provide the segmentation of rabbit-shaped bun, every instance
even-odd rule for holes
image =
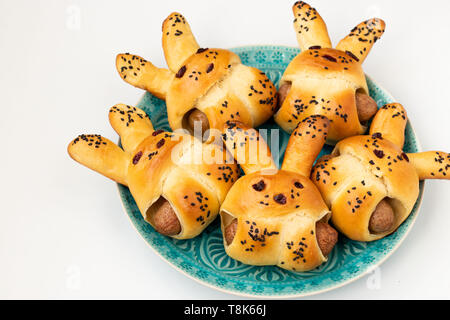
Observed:
[[[333,225],[346,236],[354,240],[369,241],[380,239],[395,231],[411,212],[419,194],[419,180],[428,179],[450,179],[450,155],[443,152],[404,153],[402,149],[404,142],[404,132],[407,121],[407,115],[402,105],[395,103],[384,106],[379,110],[373,120],[370,130],[370,135],[363,135],[346,138],[338,143],[331,154],[320,158],[313,169],[311,179],[318,187],[327,204],[331,208]]]
[[[321,116],[311,116],[301,122],[289,140],[281,170],[277,170],[267,146],[256,130],[248,128],[241,124],[230,124],[223,137],[227,147],[241,166],[245,173],[231,188],[220,209],[221,221],[225,250],[229,256],[244,263],[254,265],[276,265],[287,270],[300,271],[311,270],[324,262],[337,241],[337,233],[328,223],[330,212],[317,189],[308,177],[313,163],[325,141],[329,126],[328,120]]]
[[[179,239],[186,239],[194,237],[201,233],[216,216],[228,190],[238,177],[238,168],[230,154],[215,144],[204,144],[190,135],[167,132],[160,130],[155,131],[146,113],[135,107],[119,104],[110,109],[109,118],[111,125],[120,136],[123,149],[109,140],[98,135],[80,135],[69,144],[68,151],[71,157],[78,162],[129,188],[144,218],[148,222],[160,233]]]
[[[160,69],[139,56],[128,54],[118,54],[116,61],[116,67],[122,79],[135,86],[148,91],[158,97],[166,100],[169,124],[173,130],[183,128],[189,130],[193,135],[195,127],[195,122],[199,122],[198,129],[203,134],[209,129],[215,129],[222,132],[227,121],[239,121],[251,127],[255,127],[267,121],[274,113],[277,102],[277,94],[276,89],[264,73],[257,69],[243,65],[238,56],[229,50],[219,49],[200,48],[193,35],[188,23],[180,13],[173,13],[163,22],[163,48],[169,69]],[[211,143],[214,135],[205,134],[203,139]]]
[[[310,115],[319,114],[326,116],[330,121],[330,127],[328,137],[329,143],[334,143],[346,137],[361,134],[365,131],[364,123],[372,117],[377,111],[377,103],[370,97],[364,73],[362,68],[362,64],[374,44],[384,34],[385,24],[381,19],[371,19],[360,23],[333,50],[328,34],[326,25],[316,10],[302,1],[298,1],[293,5],[294,23],[298,42],[302,52],[293,59],[285,71],[280,82],[279,95],[279,104],[280,108],[274,116],[276,122],[286,131],[290,133],[299,122]]]

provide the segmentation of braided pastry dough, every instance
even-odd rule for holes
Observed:
[[[69,155],[78,162],[129,188],[143,217],[159,232],[181,240],[194,237],[201,233],[216,216],[228,190],[238,177],[238,168],[233,159],[227,152],[215,144],[206,145],[189,135],[167,132],[160,130],[155,131],[146,113],[135,107],[119,104],[110,109],[109,118],[111,125],[120,136],[123,149],[101,135],[81,135],[72,141],[68,147]]]

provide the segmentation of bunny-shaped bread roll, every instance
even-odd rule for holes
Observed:
[[[407,121],[407,115],[402,105],[395,103],[384,106],[379,110],[373,120],[370,130],[370,135],[363,135],[347,138],[339,142],[335,147],[332,153],[319,159],[312,171],[311,178],[321,192],[327,204],[332,209],[332,221],[338,230],[353,240],[368,241],[380,239],[395,231],[411,212],[419,194],[419,180],[428,179],[450,179],[450,155],[442,152],[403,153],[402,149],[404,142],[404,132]]]
[[[144,218],[148,222],[159,232],[177,239],[186,239],[194,237],[203,231],[216,216],[228,190],[238,177],[238,168],[230,154],[215,144],[203,144],[198,140],[187,134],[173,133],[160,130],[155,131],[146,113],[135,107],[119,104],[110,108],[109,119],[112,126],[121,138],[123,150],[111,141],[99,135],[80,135],[69,144],[68,151],[73,159],[115,181],[128,186]]]
[[[337,233],[328,223],[330,212],[317,189],[308,177],[313,163],[324,144],[329,127],[329,121],[323,116],[310,116],[299,123],[289,140],[281,170],[277,170],[267,146],[256,130],[247,128],[241,124],[234,123],[225,131],[223,138],[227,147],[241,166],[245,174],[231,188],[220,209],[222,231],[224,235],[224,244],[227,254],[233,258],[247,264],[256,265],[276,265],[287,270],[300,271],[311,270],[324,262],[337,241]]]
[[[385,24],[381,19],[371,19],[361,23],[333,49],[329,38],[326,25],[316,10],[302,1],[298,1],[293,5],[294,23],[298,42],[302,52],[293,59],[285,71],[280,82],[279,95],[279,104],[280,108],[274,116],[275,120],[285,131],[290,132],[296,127],[297,123],[312,114],[320,114],[326,116],[330,122],[330,128],[328,136],[329,143],[334,143],[346,137],[361,134],[366,130],[363,123],[371,118],[377,111],[377,104],[368,94],[368,89],[364,73],[362,68],[362,64],[374,44],[384,34]]]
[[[166,101],[170,127],[174,130],[181,128],[188,129],[193,135],[195,122],[199,122],[198,130],[203,134],[209,129],[216,129],[221,133],[228,120],[239,121],[251,127],[255,127],[263,123],[273,115],[277,102],[277,94],[276,89],[264,73],[257,69],[243,65],[238,56],[229,50],[200,48],[197,43],[185,18],[180,13],[171,13],[163,23],[163,47],[169,70],[157,68],[152,64],[139,56],[128,54],[118,54],[116,61],[116,67],[122,79],[135,86],[143,89]],[[205,134],[203,139],[211,143],[214,135]]]

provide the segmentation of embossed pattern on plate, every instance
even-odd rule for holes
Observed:
[[[127,187],[118,185],[122,203],[135,228],[148,244],[167,262],[191,278],[216,289],[239,295],[258,297],[299,297],[318,293],[336,288],[359,278],[384,261],[402,242],[411,228],[417,216],[423,192],[424,183],[420,181],[420,194],[411,214],[395,233],[383,239],[369,243],[356,242],[340,236],[338,243],[330,255],[327,262],[314,270],[302,273],[291,272],[272,266],[259,267],[246,265],[232,259],[225,253],[218,218],[199,236],[190,240],[176,240],[159,234],[143,219]],[[250,46],[231,49],[241,57],[243,63],[260,69],[265,72],[277,87],[283,72],[289,63],[300,51],[296,48],[277,46]],[[155,128],[169,130],[165,102],[146,92],[138,104],[150,117]],[[371,78],[367,77],[370,94],[377,102],[379,107],[394,100],[392,96],[374,82]],[[405,152],[417,152],[421,149],[409,121],[405,133]],[[276,159],[278,163],[282,159],[289,135],[283,132],[280,136],[280,159]],[[280,128],[271,120],[259,128]],[[331,153],[332,147],[326,145],[320,154]]]

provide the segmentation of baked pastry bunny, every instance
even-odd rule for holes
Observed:
[[[407,121],[407,115],[402,105],[395,103],[384,105],[379,111],[374,118],[370,128],[370,135],[360,135],[344,139],[337,144],[332,153],[319,159],[313,169],[311,179],[318,187],[327,204],[331,208],[333,225],[341,232],[353,240],[368,241],[380,239],[395,231],[411,212],[419,194],[419,180],[430,179],[450,179],[450,155],[443,152],[404,153],[402,149],[404,142],[404,132]]]
[[[377,104],[368,94],[368,89],[362,65],[375,42],[381,37],[385,29],[385,22],[376,18],[362,22],[357,26],[333,50],[329,37],[326,25],[316,10],[302,1],[298,1],[293,5],[294,21],[294,26],[301,51],[291,62],[281,78],[279,92],[279,108],[274,117],[276,122],[286,131],[290,133],[296,127],[297,123],[312,114],[320,114],[326,116],[330,122],[330,128],[327,141],[332,144],[346,137],[364,133],[365,129],[364,123],[372,117],[377,111]]]
[[[167,132],[160,130],[155,131],[147,115],[140,109],[119,103],[110,109],[109,118],[111,125],[120,136],[123,149],[101,135],[81,135],[72,141],[68,147],[69,155],[78,162],[129,188],[145,220],[149,223],[160,233],[178,239],[188,239],[196,236],[204,230],[209,223],[215,219],[227,192],[238,176],[238,168],[230,154],[216,144],[204,144],[190,135]]]
[[[243,65],[238,56],[229,50],[200,48],[195,39],[185,18],[180,13],[172,13],[166,19],[163,24],[162,42],[165,56],[169,69],[158,68],[148,61],[136,55],[126,54],[118,54],[116,61],[116,67],[122,79],[134,86],[148,91],[159,98],[166,100],[169,124],[172,130],[183,128],[189,130],[193,135],[195,122],[199,123],[198,129],[202,134],[209,129],[216,129],[221,133],[226,122],[230,120],[239,121],[251,127],[255,127],[263,123],[273,115],[277,102],[277,90],[263,72],[255,68]],[[213,141],[213,135],[205,134],[203,139],[209,142]]]
[[[226,145],[245,173],[233,186],[228,193],[220,209],[221,223],[225,249],[229,256],[244,263],[254,265],[276,265],[287,270],[300,271],[311,270],[326,261],[329,254],[337,241],[338,234],[328,223],[330,212],[317,189],[308,177],[313,163],[324,144],[329,127],[329,121],[324,117],[318,115],[305,118],[294,131],[289,140],[281,170],[277,170],[267,146],[255,129],[250,129],[241,124],[230,124],[223,136]]]

